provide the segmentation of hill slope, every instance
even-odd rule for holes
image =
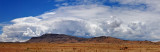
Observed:
[[[45,34],[39,37],[33,37],[29,40],[26,42],[31,43],[108,43],[123,44],[160,44],[158,43],[157,43],[149,41],[133,41],[123,40],[116,38],[103,36],[90,38],[84,38],[72,36],[63,34]]]

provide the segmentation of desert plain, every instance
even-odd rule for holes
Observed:
[[[160,52],[160,45],[144,44],[119,44],[103,43],[0,43],[0,52]]]

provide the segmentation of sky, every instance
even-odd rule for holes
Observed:
[[[156,41],[160,41],[160,31],[159,25],[160,21],[160,7],[159,0],[153,0],[155,1],[147,0],[97,0],[0,0],[0,41],[5,42],[23,42],[28,40],[32,37],[35,37],[40,36],[46,33],[50,33],[65,34],[74,36],[87,37],[108,36],[114,37],[126,40],[143,40]]]
[[[0,0],[0,15],[1,13],[0,18],[1,18],[0,22],[1,26],[0,24],[0,30],[2,27],[3,26],[11,23],[9,22],[14,19],[23,17],[32,16],[37,16],[49,11],[50,11],[59,7],[61,7],[56,5],[59,5],[64,6],[63,3],[69,3],[70,5],[75,1],[73,0],[68,0],[64,1],[60,0]],[[109,6],[113,6],[111,5],[119,6],[115,3],[112,3],[108,2],[104,4]],[[0,31],[1,34],[3,32],[1,31]],[[60,2],[61,1],[63,2]]]
[[[1,17],[0,23],[7,24],[9,23],[10,24],[9,22],[14,19],[28,16],[36,16],[44,13],[45,12],[49,11],[58,7],[55,6],[56,3],[52,0],[0,0],[0,19]],[[0,28],[2,28],[1,26]]]

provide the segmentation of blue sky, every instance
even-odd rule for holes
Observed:
[[[10,21],[17,18],[32,16],[37,16],[42,14],[48,11],[50,11],[59,7],[61,6],[55,6],[58,4],[67,3],[69,5],[75,5],[76,2],[76,4],[79,3],[74,1],[76,0],[0,0],[0,17],[1,21],[0,19],[0,24],[10,24]],[[119,4],[119,2],[109,2],[109,0],[104,0],[102,4],[103,5],[112,6],[110,7],[114,6],[113,7],[115,6],[120,7],[126,7],[131,6],[129,7],[134,8],[143,7],[141,6],[145,7],[145,5],[141,4],[143,5],[132,5],[134,6],[130,5],[127,5]],[[87,4],[90,2],[82,2],[84,4],[88,3]],[[94,2],[100,2],[102,1],[97,1],[97,0]],[[3,26],[0,26],[0,30],[2,27]],[[1,31],[0,31],[1,34],[3,32]],[[58,2],[61,1],[63,2]]]
[[[55,8],[56,8],[54,4],[57,4],[53,1],[49,0],[0,0],[0,19],[1,17],[0,23],[5,22],[7,22],[13,19],[22,17],[31,16],[36,16],[42,14],[47,11],[49,11]]]
[[[53,9],[55,9],[58,7],[54,6],[57,4],[64,3],[64,2],[70,4],[70,5],[75,1],[73,0],[67,0],[63,2],[55,2],[54,0],[0,0],[0,19],[1,17],[0,23],[7,22],[8,22],[16,18],[31,16],[36,16],[44,13]],[[107,0],[104,4],[104,5],[113,6],[120,6],[118,7],[124,6],[128,6],[126,5],[121,5],[117,2],[118,3],[114,2],[116,3],[112,3],[108,1]],[[131,6],[135,8],[141,6],[145,6],[143,5],[139,5],[135,6]]]
[[[18,18],[32,16],[37,16],[53,9],[56,9],[57,8],[56,4],[59,4],[64,3],[62,2],[58,2],[54,0],[0,0],[0,17],[1,21],[0,19],[0,24],[9,24],[11,20]],[[73,4],[71,3],[75,1],[73,0],[68,0],[64,1],[65,2],[71,4]],[[3,26],[0,26],[0,30],[2,27]],[[1,34],[3,32],[1,31],[0,31]]]
[[[6,24],[10,22],[12,20],[18,18],[30,16],[36,16],[44,13],[53,9],[58,8],[54,5],[58,3],[56,2],[55,2],[52,0],[0,0],[0,24],[5,23]],[[0,26],[0,30],[2,27],[3,26]],[[1,30],[0,33],[2,32]]]
[[[160,31],[160,27],[159,29],[160,23],[160,14],[159,16],[160,11],[160,7],[159,0],[152,1],[150,0],[0,0],[0,29],[2,28],[5,30],[0,30],[0,34],[2,33],[4,34],[0,35],[0,41],[9,41],[7,42],[13,41],[11,42],[18,41],[25,41],[29,39],[30,37],[34,37],[42,35],[46,33],[56,33],[72,35],[76,36],[89,37],[106,36],[110,36],[128,40],[147,40],[156,41],[160,40]]]

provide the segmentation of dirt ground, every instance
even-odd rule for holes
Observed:
[[[0,43],[0,52],[160,52],[160,45],[149,45],[145,44],[147,45],[137,44],[117,44],[101,43],[95,43],[97,44],[91,43],[67,43],[63,44],[47,43]]]

